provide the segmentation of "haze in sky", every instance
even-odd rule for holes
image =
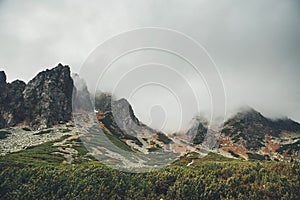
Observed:
[[[300,122],[300,81],[299,77],[300,73],[300,5],[299,1],[261,0],[248,1],[232,0],[219,1],[215,0],[193,0],[189,1],[171,0],[135,1],[131,0],[91,1],[68,0],[34,1],[0,0],[0,69],[5,71],[9,81],[20,79],[28,81],[36,75],[39,71],[56,66],[60,62],[71,67],[72,72],[78,72],[93,50],[112,36],[134,29],[146,27],[155,27],[166,28],[178,31],[187,35],[195,40],[205,48],[215,63],[224,83],[227,113],[231,113],[242,105],[248,105],[253,107],[270,117],[288,116]],[[165,92],[162,88],[153,85],[146,90],[138,92],[129,99],[138,117],[147,124],[172,132],[180,121],[180,117],[176,117],[180,109],[175,96]],[[131,69],[135,62],[142,58],[158,58],[166,56],[162,59],[182,72],[188,79],[187,83],[191,83],[197,92],[198,102],[205,113],[209,108],[209,92],[205,86],[204,79],[194,77],[190,67],[175,57],[161,53],[149,51],[130,55],[117,63],[112,68],[112,75],[106,77],[104,84],[100,85],[100,89],[104,91],[112,91],[111,85],[121,76],[118,69]],[[185,116],[184,123],[184,128],[198,111],[194,109],[193,101],[186,109],[191,113]],[[166,73],[160,73],[168,79],[170,84],[176,83],[178,76],[170,76]],[[185,84],[174,85],[180,91],[185,91]],[[151,70],[145,76],[155,75]],[[186,52],[192,51],[187,47]],[[121,92],[116,94],[123,97]],[[143,79],[140,73],[138,78]]]

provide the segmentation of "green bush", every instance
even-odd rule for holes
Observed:
[[[273,199],[300,199],[300,163],[296,162],[292,163],[280,162],[254,162],[225,158],[216,154],[211,154],[201,159],[195,154],[183,157],[175,162],[171,165],[158,171],[142,174],[125,173],[109,168],[97,161],[76,162],[73,164],[61,164],[64,159],[61,155],[53,155],[50,153],[57,150],[52,146],[53,142],[50,142],[19,152],[0,157],[0,199],[161,199]],[[188,167],[186,165],[193,160],[195,162]],[[81,153],[85,150],[80,149]]]

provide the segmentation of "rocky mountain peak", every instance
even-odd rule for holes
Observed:
[[[95,97],[95,109],[101,113],[103,113],[112,112],[114,119],[121,127],[126,129],[130,127],[130,128],[134,128],[132,126],[141,124],[140,123],[139,121],[136,117],[132,108],[132,107],[128,101],[124,98],[122,98],[118,100],[114,100],[114,99],[111,94],[108,93],[98,92]]]
[[[270,137],[273,138],[280,138],[283,133],[289,135],[291,132],[291,135],[300,133],[300,124],[296,122],[289,119],[281,119],[273,120],[266,117],[257,111],[253,109],[249,109],[238,113],[234,116],[226,121],[222,130],[222,134],[231,139],[235,144],[243,146],[246,149],[252,151],[258,151],[261,149],[265,148],[266,142],[266,138]],[[280,139],[277,140],[280,141]]]
[[[4,72],[0,73],[1,96],[0,107],[0,121],[0,127],[6,127],[13,126],[19,123],[26,122],[34,129],[40,129],[47,128],[62,121],[67,121],[71,120],[72,104],[73,81],[70,75],[70,68],[59,63],[55,68],[38,73],[27,85],[22,81],[17,80],[10,83],[6,83],[6,77]]]
[[[70,70],[69,66],[64,66],[60,63],[58,66],[50,70],[48,69],[45,71],[41,72],[32,80],[27,84],[25,89],[23,93],[24,95],[25,105],[26,111],[30,111],[27,116],[27,120],[29,120],[31,125],[34,129],[41,129],[49,127],[53,125],[62,121],[65,122],[71,120],[72,105],[73,81],[70,74]]]
[[[54,68],[49,70],[48,68],[47,70],[41,72],[30,81],[29,82],[24,92],[25,96],[27,92],[32,90],[33,89],[37,89],[35,90],[42,89],[51,89],[50,85],[57,86],[58,86],[60,90],[69,94],[72,93],[73,85],[73,81],[70,75],[70,69],[68,65],[64,66],[61,64],[57,64],[59,65]]]
[[[113,106],[112,110],[119,115],[120,115],[120,118],[124,118],[125,120],[129,116],[131,120],[133,120],[134,123],[139,124],[139,120],[136,117],[132,108],[132,107],[129,102],[124,98],[119,99],[121,100],[113,101],[115,102],[111,105]]]
[[[254,109],[249,107],[249,108],[246,109],[235,114],[233,118],[232,119],[240,120],[253,121],[261,122],[266,120],[266,118],[259,112]]]

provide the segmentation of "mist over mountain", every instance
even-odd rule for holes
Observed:
[[[80,0],[51,0],[46,1],[28,0],[0,0],[0,199],[188,199],[291,199],[300,200],[300,50],[300,0],[253,0],[249,1],[233,0],[141,0]]]
[[[289,159],[293,158],[298,159],[300,158],[300,148],[299,144],[300,138],[300,124],[288,118],[278,119],[274,120],[266,117],[252,108],[249,107],[235,114],[225,122],[221,132],[222,135],[220,139],[220,149],[230,153],[236,157],[262,159]]]
[[[5,72],[0,72],[0,86],[1,90],[0,97],[0,128],[7,128],[17,126],[27,126],[34,130],[40,130],[50,128],[58,124],[66,123],[72,120],[72,114],[89,113],[94,114],[104,132],[112,137],[114,137],[124,146],[146,152],[171,149],[175,152],[182,154],[192,151],[198,152],[202,148],[208,148],[221,154],[238,158],[247,159],[257,158],[262,159],[299,159],[300,124],[288,118],[272,119],[266,117],[262,114],[249,106],[242,108],[234,114],[228,117],[224,123],[220,123],[219,127],[213,126],[207,117],[195,115],[193,119],[190,119],[190,126],[186,131],[176,132],[168,135],[161,130],[148,126],[138,119],[135,113],[134,108],[126,98],[119,99],[111,94],[99,91],[94,96],[90,93],[85,81],[76,74],[70,75],[70,67],[59,64],[52,69],[48,69],[39,73],[27,84],[22,81],[17,80],[7,84]]]
[[[31,80],[36,72],[41,71],[44,66],[53,66],[59,62],[66,62],[72,67],[72,71],[80,74],[81,65],[95,48],[114,35],[140,27],[158,27],[172,29],[179,31],[193,38],[207,49],[217,66],[224,82],[228,112],[234,114],[239,107],[245,104],[254,107],[267,116],[272,118],[288,116],[295,120],[300,121],[299,105],[300,99],[299,86],[299,38],[300,32],[299,1],[287,1],[257,0],[246,2],[231,0],[221,1],[193,0],[186,2],[176,0],[141,2],[127,0],[120,2],[111,1],[107,2],[93,1],[87,4],[64,0],[60,3],[56,1],[34,1],[30,0],[25,2],[1,1],[0,14],[1,23],[0,38],[1,46],[0,50],[1,70],[5,70],[9,81],[20,79],[27,81]],[[104,92],[112,92],[108,87],[119,78],[119,70],[129,65],[134,66],[139,63],[139,59],[151,54],[147,51],[120,61],[111,75],[107,77],[106,85],[102,85]],[[141,97],[150,94],[150,89],[132,99],[127,99],[135,109],[138,117],[148,122],[150,106],[145,110],[141,109],[149,102]],[[166,64],[173,67],[178,63],[185,72],[192,73],[191,66],[184,65],[176,58],[157,53],[153,58],[160,57],[165,57]],[[205,108],[209,102],[209,96],[205,88],[199,92],[201,108]],[[198,85],[204,84],[192,75],[189,81]],[[170,110],[174,110],[174,116],[178,109],[175,103]],[[107,50],[106,55],[110,55],[111,51]],[[168,96],[160,99],[169,100]],[[171,125],[174,127],[178,121]],[[177,78],[170,81],[176,82]],[[94,74],[94,70],[88,73]],[[29,49],[27,44],[31,44]],[[190,49],[185,49],[188,53]]]

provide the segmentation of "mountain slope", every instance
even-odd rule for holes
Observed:
[[[273,120],[265,117],[260,113],[253,109],[249,109],[238,113],[234,116],[226,121],[222,130],[221,131],[222,135],[220,143],[220,148],[224,150],[228,151],[237,157],[242,157],[247,158],[254,153],[255,154],[264,155],[273,159],[279,159],[292,158],[299,159],[300,153],[299,155],[300,124],[290,119],[283,119]]]

